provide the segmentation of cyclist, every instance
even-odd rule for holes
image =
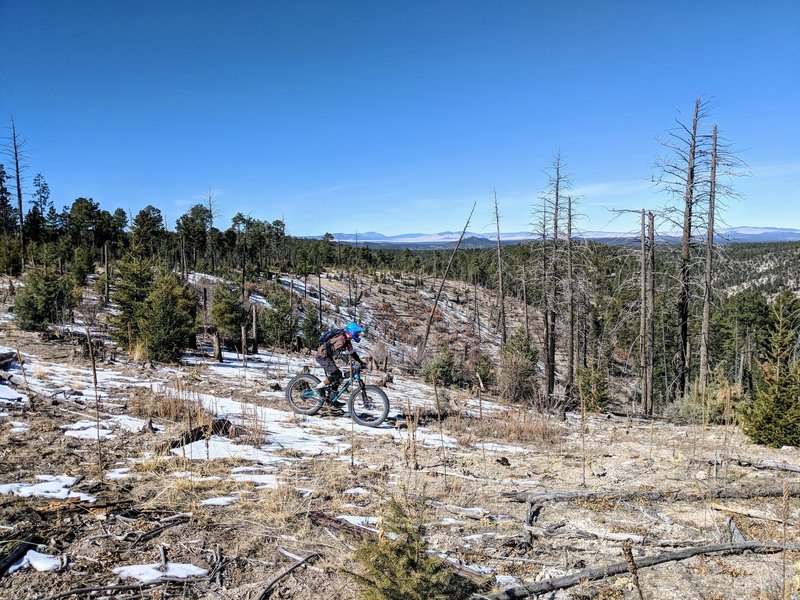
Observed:
[[[341,370],[336,365],[334,359],[337,355],[347,354],[363,368],[367,365],[358,355],[354,349],[352,342],[360,342],[360,334],[366,330],[354,322],[348,322],[343,329],[330,330],[320,338],[325,340],[317,349],[315,353],[315,360],[324,370],[326,377],[315,387],[328,399],[343,378]],[[334,405],[342,406],[344,404],[336,401]]]

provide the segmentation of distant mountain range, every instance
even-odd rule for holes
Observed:
[[[343,243],[365,245],[375,248],[413,248],[422,249],[453,246],[458,240],[462,232],[447,231],[433,234],[411,233],[388,236],[377,232],[353,233],[332,233],[335,240]],[[744,226],[720,230],[717,237],[718,243],[756,243],[800,241],[800,229],[764,227],[748,227]],[[577,238],[604,242],[611,244],[623,244],[638,240],[639,232],[617,232],[586,231],[575,234]],[[496,243],[496,233],[479,233],[467,231],[462,242],[463,247],[486,247]],[[501,244],[510,244],[533,240],[537,238],[529,232],[500,233]],[[673,242],[680,239],[680,232],[658,234],[658,240],[664,242]],[[311,236],[319,239],[323,236]]]

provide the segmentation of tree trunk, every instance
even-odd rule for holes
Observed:
[[[553,226],[553,232],[551,266],[549,312],[547,334],[549,340],[547,360],[549,367],[548,371],[547,390],[548,400],[552,402],[555,384],[556,329],[556,309],[558,286],[558,272],[557,265],[558,237],[559,199],[561,180],[561,167],[559,155],[555,167],[556,171],[554,197]]]
[[[527,294],[527,283],[526,279],[525,266],[523,261],[522,268],[522,290],[523,296],[524,318],[524,327],[525,335],[526,339],[530,340],[529,321],[529,316]]]
[[[654,213],[648,212],[648,221],[649,237],[648,241],[649,249],[649,265],[647,287],[647,318],[646,369],[647,389],[648,393],[646,399],[645,413],[652,416],[654,407],[654,361],[655,353],[654,349],[655,339],[655,320],[654,316],[655,306],[655,244],[654,221]]]
[[[258,329],[257,327],[258,321],[257,309],[256,304],[252,304],[251,307],[252,321],[251,325],[252,345],[252,354],[258,354],[258,341],[257,337]]]
[[[645,209],[641,208],[640,258],[640,327],[639,338],[640,360],[640,381],[642,410],[647,415],[649,392],[648,388],[647,367],[647,327],[648,323],[647,314],[648,309],[647,296],[647,264],[646,241]]]
[[[14,117],[10,119],[12,123],[11,150],[14,162],[19,222],[19,235],[23,265],[25,261],[25,257],[26,243],[24,235],[23,198],[21,184],[21,175],[20,156],[22,147],[25,143],[17,137],[16,128]]]
[[[574,291],[574,280],[572,246],[572,198],[568,196],[567,215],[567,289],[568,319],[567,346],[567,370],[565,382],[565,398],[569,404],[571,403],[573,392],[575,366],[574,361],[575,314]]]
[[[700,364],[700,391],[704,395],[709,376],[709,361],[708,352],[710,329],[710,314],[712,287],[714,231],[716,180],[717,154],[717,126],[714,124],[712,134],[712,151],[710,171],[710,178],[708,216],[706,243],[705,269],[702,323],[701,327]]]
[[[696,98],[690,134],[684,196],[684,216],[680,257],[680,287],[677,305],[677,312],[679,331],[679,337],[676,380],[677,382],[676,399],[680,398],[685,394],[687,381],[689,374],[689,331],[688,327],[690,294],[689,277],[691,254],[692,214],[694,201],[695,181],[695,168],[697,144],[697,129],[700,107],[700,100]]]
[[[214,358],[217,362],[221,363],[223,362],[222,343],[221,337],[219,332],[215,331],[213,336],[214,354]]]
[[[499,216],[497,197],[496,191],[493,190],[495,215],[496,219],[497,239],[497,245],[498,287],[499,324],[500,332],[501,344],[505,344],[507,339],[507,334],[505,313],[503,281],[503,273],[501,255]]]

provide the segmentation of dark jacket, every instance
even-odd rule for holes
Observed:
[[[316,355],[330,358],[341,353],[345,353],[350,355],[358,362],[362,362],[353,347],[351,340],[344,332],[331,338],[317,348]]]

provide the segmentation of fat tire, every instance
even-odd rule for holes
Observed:
[[[321,409],[324,403],[324,398],[316,393],[318,399],[315,403],[307,402],[304,404],[297,404],[293,398],[293,394],[298,395],[298,400],[302,400],[300,394],[309,389],[314,388],[320,383],[320,379],[312,374],[299,374],[292,378],[287,385],[285,394],[287,402],[295,413],[306,415],[314,415]]]
[[[348,401],[348,410],[353,420],[360,425],[370,427],[376,427],[382,424],[388,415],[390,406],[388,398],[385,392],[380,388],[374,385],[365,385],[363,390],[359,387],[352,392]],[[366,413],[359,413],[358,406],[362,399],[362,393],[367,395],[374,406],[372,414]]]

